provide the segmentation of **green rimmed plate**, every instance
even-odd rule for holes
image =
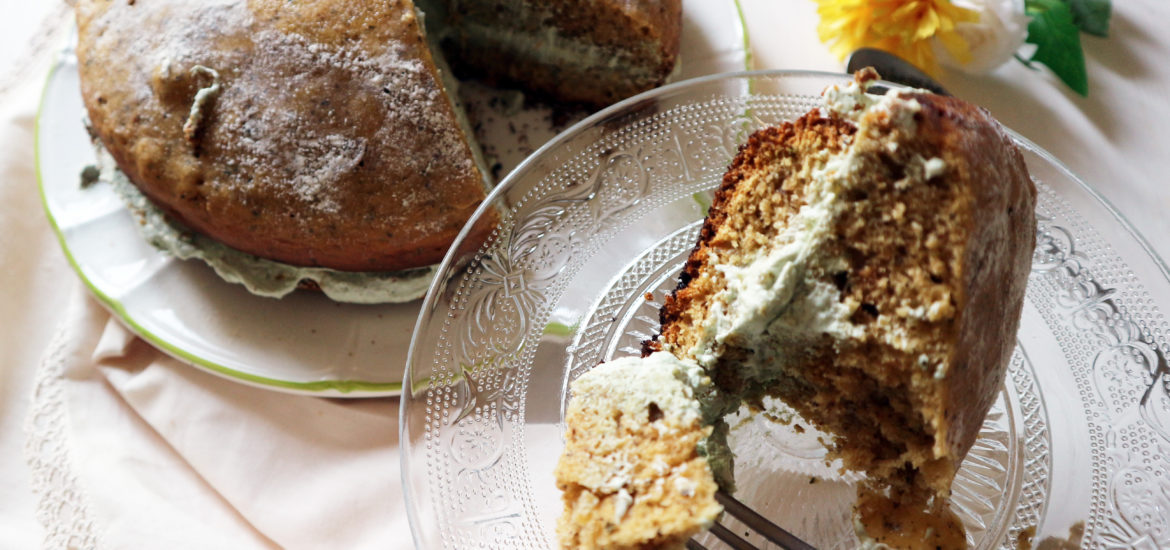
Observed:
[[[400,394],[407,350],[421,302],[372,306],[336,303],[316,294],[298,293],[280,300],[252,296],[240,286],[224,282],[202,263],[177,260],[149,246],[138,236],[135,220],[106,184],[81,188],[79,173],[95,160],[82,121],[84,111],[79,94],[76,60],[71,46],[63,51],[49,73],[38,115],[36,139],[38,179],[46,212],[68,259],[94,296],[130,329],[161,350],[196,367],[242,383],[279,391],[335,397],[374,397]],[[682,65],[676,79],[746,68],[749,60],[745,30],[736,1],[686,0]],[[486,112],[482,142],[496,154],[505,173],[528,153],[552,137],[558,128],[547,114],[524,108],[518,112]],[[523,120],[524,135],[514,133],[515,120]]]

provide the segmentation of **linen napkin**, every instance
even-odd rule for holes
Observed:
[[[2,448],[18,447],[23,418],[25,453],[4,453],[0,467],[21,470],[22,457],[28,464],[28,476],[5,476],[5,521],[34,506],[46,548],[125,549],[412,548],[398,465],[397,398],[344,401],[279,393],[220,378],[174,360],[135,337],[90,298],[66,262],[38,200],[32,143],[43,72],[64,34],[68,7],[61,3],[46,19],[45,27],[56,31],[42,39],[23,69],[0,80],[0,243],[0,287],[7,292],[0,308],[9,330],[0,331],[5,377],[0,379]],[[41,535],[21,523],[19,531],[0,526],[0,544],[29,549]]]
[[[164,355],[129,333],[76,285],[65,319],[40,368],[29,425],[29,459],[40,501],[38,513],[52,540],[83,540],[85,548],[408,548],[412,546],[398,471],[397,398],[348,401],[286,394],[246,386],[202,372]]]

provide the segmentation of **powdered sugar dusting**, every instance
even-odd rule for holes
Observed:
[[[437,129],[439,140],[437,149],[458,151],[464,144],[457,132],[440,130],[446,124],[435,105],[444,101],[419,59],[403,59],[397,48],[391,45],[372,58],[352,49],[341,50],[315,43],[300,35],[267,30],[254,35],[258,51],[251,70],[261,77],[237,80],[235,94],[245,97],[261,94],[274,102],[249,102],[239,121],[238,131],[241,162],[284,168],[287,173],[275,180],[288,185],[287,192],[323,213],[334,214],[340,210],[337,194],[345,190],[336,182],[361,163],[372,140],[381,145],[391,145],[394,138],[410,144],[413,140],[399,133],[406,125],[425,124]],[[351,92],[384,103],[385,121],[369,139],[355,133],[349,112],[323,98],[308,113],[273,108],[273,104],[297,104],[300,92],[320,85],[313,83],[324,74],[336,74],[334,80],[358,88]],[[413,170],[426,169],[416,163]],[[302,67],[305,72],[293,72]]]
[[[327,212],[339,212],[339,206],[328,193],[329,183],[335,181],[339,176],[353,169],[361,161],[366,149],[366,140],[362,138],[354,139],[341,135],[331,134],[318,139],[300,139],[296,145],[293,160],[295,176],[291,182],[293,191],[302,199]]]
[[[378,35],[361,35],[359,24],[343,39],[315,29],[285,24],[298,8],[279,7],[275,15],[262,13],[245,1],[214,0],[160,10],[132,9],[118,11],[117,16],[141,19],[132,23],[151,32],[121,33],[115,38],[126,57],[110,63],[146,64],[146,78],[134,83],[136,96],[144,103],[182,101],[184,109],[194,109],[191,68],[200,66],[220,76],[216,99],[201,105],[197,157],[205,158],[206,184],[200,192],[247,204],[262,197],[278,197],[289,204],[288,211],[306,228],[318,227],[322,219],[333,220],[355,205],[369,205],[371,188],[388,194],[379,199],[396,205],[378,213],[381,222],[400,231],[409,222],[411,232],[420,235],[443,224],[430,220],[412,220],[412,209],[436,203],[435,195],[411,188],[428,180],[475,177],[476,171],[467,142],[453,121],[452,107],[430,68],[419,57],[427,54],[419,36],[404,35],[401,40],[385,40]],[[353,173],[366,167],[365,184],[351,185]],[[413,12],[406,10],[399,21],[409,30]],[[196,83],[196,88],[207,86],[206,78]]]

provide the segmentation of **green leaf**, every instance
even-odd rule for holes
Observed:
[[[1032,19],[1028,27],[1028,35],[1026,41],[1036,45],[1037,49],[1030,60],[1042,63],[1067,85],[1082,96],[1088,96],[1088,87],[1086,67],[1078,30],[1069,5],[1060,0],[1027,0],[1026,9]]]
[[[1066,4],[1068,0],[1025,0],[1025,11],[1029,16],[1046,11],[1060,4]]]
[[[1111,13],[1111,0],[1067,0],[1076,24],[1082,31],[1090,34],[1103,37],[1107,36]]]

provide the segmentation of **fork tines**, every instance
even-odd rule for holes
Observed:
[[[720,491],[715,494],[717,500],[724,508],[726,514],[735,518],[770,542],[783,549],[790,550],[816,550],[812,546],[770,521],[730,495]],[[715,523],[710,530],[713,535],[731,547],[736,550],[757,550],[757,546],[744,539],[720,523]],[[692,539],[687,544],[688,550],[707,550],[704,546]]]

